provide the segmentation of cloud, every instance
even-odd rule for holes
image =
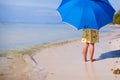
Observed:
[[[50,8],[54,8],[58,7],[59,3],[59,0],[45,0],[47,1],[41,0],[10,0],[12,1],[7,0],[4,0],[0,1],[1,6],[2,5],[15,6],[29,7],[43,7]]]
[[[55,3],[49,3],[49,1],[43,2],[45,1],[41,1],[40,3],[40,0],[38,1],[34,0],[36,1],[29,0],[31,1],[24,0],[24,3],[23,0],[20,1],[16,0],[7,1],[9,0],[3,0],[5,1],[0,1],[0,22],[23,22],[38,23],[52,23],[56,22],[55,23],[60,21],[59,17],[56,12],[55,9],[57,6],[57,4]]]
[[[21,21],[22,22],[60,22],[60,17],[56,11],[55,9],[58,7],[61,1],[62,0],[0,0],[0,22],[3,18],[4,21],[11,21],[15,22],[13,21],[17,22]],[[119,6],[120,0],[110,0],[110,2],[112,5],[117,11],[120,10],[120,4]]]

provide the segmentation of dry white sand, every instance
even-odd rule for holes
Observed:
[[[81,39],[77,39],[72,41],[71,42],[57,45],[54,45],[44,49],[42,51],[38,51],[33,57],[36,61],[38,64],[38,66],[42,66],[47,72],[47,75],[46,80],[119,80],[120,78],[120,74],[113,74],[114,70],[117,68],[119,68],[120,70],[120,58],[119,60],[120,54],[120,33],[119,33],[120,31],[116,31],[116,32],[106,34],[101,36],[100,38],[100,42],[95,45],[95,48],[94,59],[98,59],[92,63],[89,61],[85,63],[83,61],[82,49],[83,45],[80,40]],[[89,59],[89,52],[88,54],[88,61]]]
[[[85,63],[83,62],[83,58],[82,51],[83,45],[80,40],[81,39],[78,39],[67,41],[60,42],[51,44],[46,47],[44,46],[45,48],[41,50],[41,49],[34,55],[33,56],[25,55],[23,56],[20,54],[9,55],[5,57],[0,57],[0,80],[120,80],[120,71],[120,30],[114,32],[101,35],[100,39],[100,43],[97,43],[95,46],[94,60],[95,59],[97,60],[92,63],[89,61]],[[88,61],[89,59],[89,51],[88,53]],[[117,73],[115,74],[112,73]]]

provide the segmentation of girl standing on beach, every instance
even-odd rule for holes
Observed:
[[[87,62],[87,58],[88,46],[90,50],[90,61],[93,62],[94,61],[93,57],[94,51],[94,44],[97,42],[99,42],[99,31],[98,30],[90,29],[84,29],[82,33],[82,41],[84,44],[83,50],[84,62]]]

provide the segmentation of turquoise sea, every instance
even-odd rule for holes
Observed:
[[[77,30],[74,28],[70,26],[72,25],[64,24],[32,24],[16,23],[0,23],[0,52],[2,52],[10,50],[22,49],[32,47],[36,45],[41,45],[46,44],[52,42],[67,40],[71,39],[80,38],[81,38],[81,34],[82,30]],[[119,28],[106,26],[104,27],[100,30],[100,34],[102,34],[113,31],[118,29]]]

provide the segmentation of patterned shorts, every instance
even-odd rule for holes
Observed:
[[[97,30],[85,29],[82,31],[82,40],[80,41],[90,43],[95,43],[99,42],[99,31]]]

